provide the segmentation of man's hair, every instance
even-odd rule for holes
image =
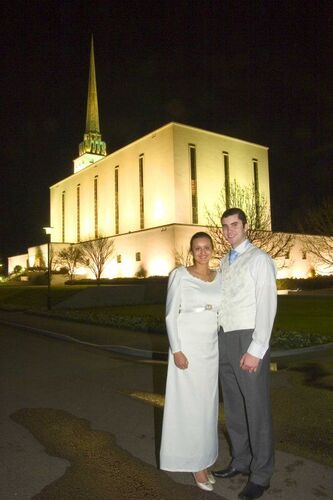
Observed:
[[[192,250],[193,241],[196,239],[201,238],[207,238],[210,242],[213,249],[213,242],[212,238],[208,233],[204,232],[197,232],[191,237],[190,244],[190,250]]]
[[[234,215],[238,215],[238,218],[242,221],[243,225],[247,224],[247,218],[245,213],[242,209],[235,207],[231,207],[233,208],[228,208],[228,209],[224,211],[221,217],[221,221],[225,218]]]

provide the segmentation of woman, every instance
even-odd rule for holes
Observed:
[[[170,274],[168,288],[166,311],[166,323],[170,346],[160,457],[160,466],[163,470],[189,472],[193,474],[198,487],[207,491],[212,491],[215,480],[207,470],[216,460],[218,453],[217,419],[218,415],[218,345],[217,326],[218,310],[221,299],[221,282],[220,273],[209,268],[209,262],[213,252],[212,238],[206,232],[198,232],[192,236],[190,246],[194,264],[188,267],[179,267]]]

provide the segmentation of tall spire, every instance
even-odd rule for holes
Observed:
[[[86,125],[85,133],[94,132],[100,133],[99,121],[98,102],[97,94],[96,77],[95,67],[94,48],[93,34],[91,39],[90,62],[89,78],[88,87],[88,98],[87,102]]]
[[[87,105],[86,122],[86,126],[83,140],[79,146],[79,157],[74,160],[74,172],[81,170],[87,166],[99,160],[106,155],[106,145],[101,136],[100,130],[97,91],[95,65],[93,35],[91,39],[90,61]]]

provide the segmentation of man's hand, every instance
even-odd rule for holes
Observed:
[[[240,368],[245,371],[248,371],[249,373],[256,372],[260,362],[260,358],[258,358],[254,356],[249,353],[245,353],[241,358],[240,363]]]
[[[186,357],[181,350],[180,352],[173,353],[174,358],[174,362],[176,366],[180,369],[187,369],[188,367],[188,361]]]

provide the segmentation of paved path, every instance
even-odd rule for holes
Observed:
[[[44,315],[33,314],[22,312],[10,312],[0,310],[0,324],[14,325],[20,328],[35,332],[37,334],[51,336],[67,342],[75,342],[116,353],[128,355],[144,359],[151,359],[167,361],[168,341],[166,335],[155,333],[145,333],[145,332],[114,328],[109,326],[101,326],[81,323],[74,321],[67,321]],[[300,349],[295,349],[286,351],[278,350],[272,352],[271,357],[273,361],[285,357],[293,356],[310,352],[319,352],[328,348],[333,348],[333,343]]]
[[[62,341],[66,337],[50,337],[50,333],[67,336],[88,334],[91,329],[98,329],[103,337],[107,330],[114,344],[125,339],[132,349],[142,346],[147,352],[157,345],[153,335],[115,330],[17,313],[0,313],[1,351],[1,398],[3,402],[0,415],[3,442],[0,454],[0,500],[40,498],[66,499],[87,498],[116,500],[150,498],[159,499],[214,498],[237,499],[237,494],[244,484],[244,478],[236,478],[227,481],[219,480],[213,494],[205,494],[190,486],[194,483],[188,474],[164,474],[156,470],[156,460],[161,422],[161,410],[127,395],[134,392],[163,395],[166,366],[164,362],[140,361],[138,357],[115,359],[111,353],[99,348]],[[276,452],[276,469],[270,489],[262,498],[276,500],[305,500],[333,498],[333,469],[283,452]],[[119,473],[109,468],[97,483],[87,483],[83,490],[71,490],[80,477],[89,477],[92,464],[80,462],[83,472],[77,472],[77,458],[74,453],[82,439],[72,441],[79,431],[90,444],[107,435],[107,439],[115,439],[114,449]],[[216,467],[220,468],[228,462],[229,452],[225,438],[220,435],[220,454]],[[59,432],[52,437],[55,429],[73,429],[69,439],[64,438],[59,450]],[[5,327],[4,322],[18,323],[27,330]],[[135,489],[143,477],[142,493]],[[108,493],[99,489],[105,484],[109,485]],[[94,453],[98,459],[103,455],[97,448]],[[168,476],[173,480],[169,483],[163,482]],[[44,435],[42,429],[48,430]]]

